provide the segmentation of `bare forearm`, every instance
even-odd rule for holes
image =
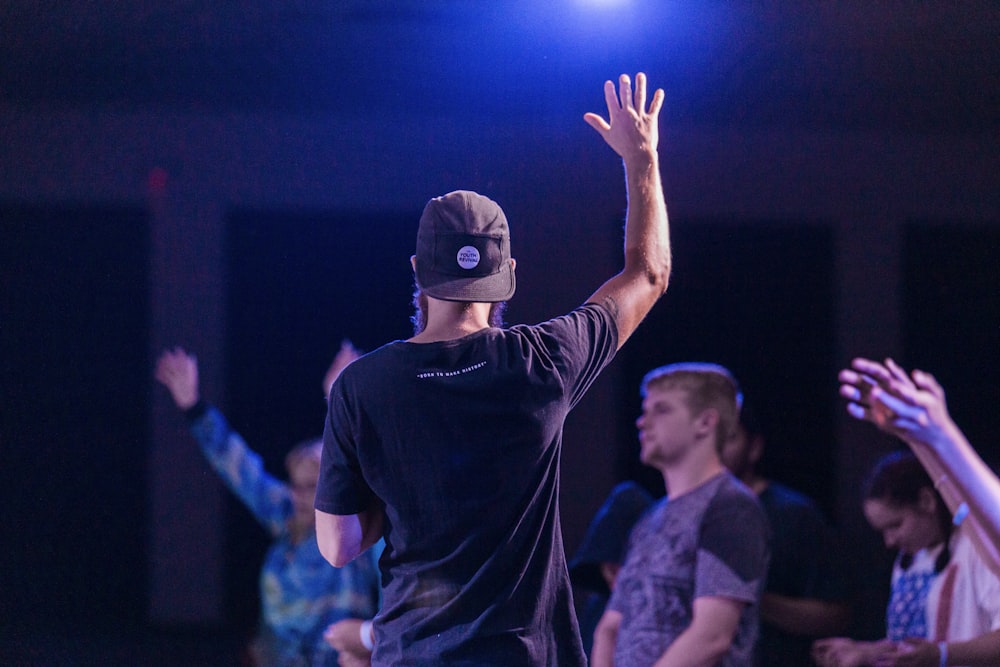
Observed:
[[[658,160],[655,153],[643,153],[625,160],[629,202],[625,229],[624,266],[622,271],[603,285],[590,300],[606,306],[615,316],[619,330],[619,345],[623,345],[667,288],[671,267],[671,253],[668,219],[660,180]]]
[[[658,155],[655,151],[643,152],[624,160],[628,199],[625,244],[626,249],[639,249],[649,257],[649,264],[670,271],[670,252],[668,220],[660,173]]]
[[[679,635],[654,665],[654,667],[711,667],[718,664],[731,646],[731,637],[719,635],[702,636],[693,632],[690,628]]]
[[[948,664],[953,665],[967,665],[971,667],[982,666],[994,666],[1000,663],[1000,629],[970,640],[962,642],[949,642],[947,646]]]
[[[650,283],[666,289],[672,263],[668,219],[659,169],[658,155],[654,151],[637,155],[625,160],[626,177],[628,192],[628,209],[625,233],[625,271],[638,271],[648,275]]]
[[[595,633],[593,644],[591,651],[590,667],[613,667],[614,663],[613,659],[615,646],[615,641],[613,637],[603,636],[599,633]]]
[[[622,618],[621,614],[612,610],[606,610],[602,616],[594,632],[593,644],[591,652],[591,667],[613,667],[615,650]]]
[[[911,438],[907,440],[915,454],[928,471],[950,510],[955,513],[963,502],[969,507],[970,535],[981,555],[994,572],[1000,573],[1000,481],[977,454],[959,428],[953,422],[949,422],[933,442],[925,442]]]

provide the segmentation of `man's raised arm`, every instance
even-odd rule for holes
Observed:
[[[666,289],[671,268],[671,255],[668,220],[659,170],[658,153],[658,119],[664,96],[662,89],[657,89],[646,108],[646,76],[640,72],[636,77],[634,92],[629,75],[620,75],[617,93],[611,80],[604,83],[604,89],[609,115],[607,120],[595,113],[586,113],[584,118],[622,158],[625,167],[628,201],[625,234],[624,267],[622,271],[602,285],[587,301],[605,305],[612,312],[618,326],[620,347],[634,331]]]

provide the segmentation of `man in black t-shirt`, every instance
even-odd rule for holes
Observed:
[[[838,546],[831,527],[813,500],[762,475],[758,466],[764,454],[765,440],[762,427],[751,404],[743,400],[738,426],[724,444],[721,454],[722,463],[758,496],[771,527],[770,540],[771,553],[766,584],[760,607],[761,625],[756,651],[756,666],[791,665],[806,667],[815,664],[810,656],[814,639],[841,635],[848,625],[850,613],[845,573],[838,557]]]
[[[349,366],[331,390],[316,508],[320,549],[331,564],[343,566],[384,535],[382,608],[374,621],[373,665],[585,665],[585,661],[573,608],[558,515],[558,475],[563,421],[666,288],[670,267],[668,223],[659,175],[657,121],[664,93],[657,89],[646,108],[646,76],[638,74],[634,92],[629,77],[604,84],[609,120],[588,113],[584,118],[624,160],[629,201],[623,270],[603,284],[580,309],[537,325],[502,328],[497,320],[501,304],[513,296],[515,281],[506,216],[495,202],[474,192],[458,191],[430,200],[421,216],[413,265],[417,286],[417,334],[374,350]]]

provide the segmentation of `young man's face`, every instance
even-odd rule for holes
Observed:
[[[640,446],[640,458],[643,463],[661,470],[684,459],[686,455],[703,435],[704,428],[698,415],[693,415],[688,403],[688,395],[686,390],[680,388],[658,387],[649,387],[642,404],[642,412],[636,422]]]

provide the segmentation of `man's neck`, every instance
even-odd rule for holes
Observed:
[[[675,498],[689,492],[720,473],[725,469],[717,457],[710,456],[702,458],[684,461],[661,470],[669,498]]]
[[[489,316],[492,304],[486,303],[452,302],[429,298],[426,316],[427,324],[421,332],[410,339],[409,342],[418,343],[439,342],[461,338],[490,327]]]

